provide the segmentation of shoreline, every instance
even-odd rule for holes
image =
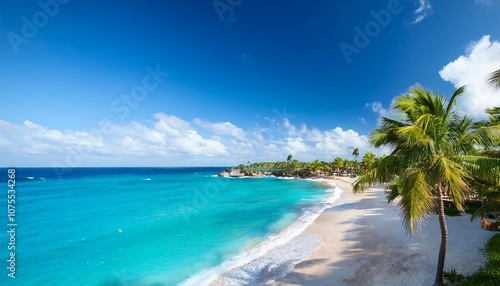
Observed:
[[[387,203],[383,187],[373,187],[361,194],[353,194],[349,178],[336,178],[332,181],[344,191],[341,199],[344,203],[324,211],[303,233],[312,234],[320,237],[322,245],[305,260],[297,264],[292,271],[272,285],[309,285],[313,286],[342,285],[432,285],[435,275],[440,238],[440,233],[437,215],[432,215],[428,217],[421,228],[411,237],[403,229],[399,215],[399,209],[396,202]],[[445,266],[445,272],[453,268],[459,273],[466,275],[472,274],[485,264],[486,258],[482,251],[487,241],[495,234],[481,229],[478,221],[470,222],[470,214],[457,217],[447,217],[449,237]]]
[[[314,234],[308,234],[304,232],[323,212],[339,202],[343,191],[333,184],[332,178],[307,178],[275,177],[278,179],[290,179],[314,181],[328,187],[325,191],[329,193],[327,197],[313,206],[305,209],[303,213],[282,231],[269,237],[265,240],[217,266],[205,270],[193,276],[179,284],[184,286],[193,285],[208,285],[212,286],[231,285],[271,285],[276,279],[284,277],[292,270],[295,265],[309,257],[313,251],[321,246],[320,237]],[[239,177],[242,178],[252,178],[250,177]]]
[[[179,285],[208,285],[212,286],[233,285],[308,285],[312,286],[347,285],[433,285],[440,239],[440,233],[437,215],[430,215],[411,238],[402,227],[397,202],[387,203],[383,187],[373,187],[361,194],[353,194],[351,184],[355,180],[347,177],[330,177],[328,178],[286,178],[315,181],[328,187],[331,194],[323,201],[306,211],[284,230],[220,265],[185,281]],[[466,275],[472,274],[485,264],[486,258],[482,252],[486,243],[495,233],[486,231],[480,228],[477,221],[470,222],[470,215],[463,215],[459,217],[447,217],[449,237],[445,266],[445,272],[453,268],[459,273]],[[304,217],[308,218],[304,225]]]

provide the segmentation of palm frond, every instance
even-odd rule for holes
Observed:
[[[487,181],[495,184],[500,185],[500,158],[495,157],[491,156],[479,155],[469,155],[465,156],[462,156],[461,159],[464,165],[469,171],[471,175],[477,180]]]
[[[464,143],[469,144],[473,144],[474,146],[483,148],[485,150],[489,150],[493,147],[498,146],[500,139],[500,125],[494,125],[490,126],[484,126],[472,131],[468,133],[462,138]]]
[[[435,171],[433,175],[437,177],[434,178],[435,181],[443,181],[447,188],[447,193],[460,211],[463,211],[463,207],[462,204],[467,196],[471,193],[468,183],[472,178],[467,170],[464,166],[445,157],[439,157],[435,163]]]
[[[456,104],[456,101],[458,97],[462,95],[465,90],[466,86],[464,86],[466,85],[462,86],[456,90],[455,91],[452,96],[448,102],[446,109],[446,118],[448,118],[451,114],[453,108]]]
[[[488,78],[487,81],[488,84],[491,85],[495,86],[496,88],[500,88],[500,69],[491,73]]]
[[[390,182],[394,179],[401,170],[400,166],[402,165],[401,158],[395,156],[390,155],[381,158],[375,161],[368,169],[363,172],[353,184],[353,189],[354,193],[359,193],[364,191],[370,187],[379,184]]]
[[[401,210],[403,227],[411,234],[413,234],[414,230],[421,225],[423,218],[430,213],[431,213],[435,206],[432,193],[432,188],[428,183],[429,179],[424,172],[417,172],[401,178],[402,184],[399,185],[401,193],[401,198],[399,205]]]

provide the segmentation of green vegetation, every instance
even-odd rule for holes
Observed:
[[[463,285],[463,283],[466,277],[463,275],[456,272],[456,269],[452,268],[449,272],[445,271],[444,270],[443,275],[446,281],[450,283],[450,285],[455,285],[455,286],[459,285]],[[445,283],[443,284],[447,285],[449,284]]]
[[[461,213],[458,209],[454,204],[453,202],[447,201],[445,202],[444,203],[444,211],[445,215],[450,216],[460,216],[461,214]],[[465,210],[465,207],[464,208]]]
[[[310,162],[303,162],[293,159],[293,155],[288,155],[285,161],[252,163],[246,165],[240,164],[235,168],[249,176],[253,176],[265,174],[270,174],[278,176],[300,177],[302,178],[331,176],[335,175],[340,176],[349,176],[354,177],[361,173],[368,168],[369,164],[373,164],[377,160],[374,152],[367,152],[363,158],[363,162],[359,162],[356,160],[352,160],[344,159],[340,157],[336,157],[332,162],[328,162],[317,160]]]
[[[419,87],[414,87],[407,94],[396,98],[392,106],[399,114],[400,120],[383,118],[380,127],[371,133],[370,140],[374,147],[389,146],[394,150],[390,154],[377,160],[361,175],[354,185],[354,192],[361,192],[375,184],[390,182],[388,201],[401,197],[399,204],[402,211],[403,225],[410,234],[418,227],[425,216],[437,211],[439,218],[441,233],[441,242],[434,285],[443,285],[443,270],[448,238],[445,214],[445,198],[451,200],[458,211],[464,211],[463,203],[473,195],[472,183],[478,179],[488,183],[498,182],[500,160],[489,155],[483,151],[499,146],[500,126],[496,124],[477,126],[466,116],[462,116],[453,110],[457,100],[463,93],[464,87],[457,89],[450,99]]]
[[[486,246],[486,250],[488,261],[484,267],[474,274],[466,278],[463,285],[470,286],[485,286],[500,285],[500,234],[495,234],[489,241]]]
[[[461,274],[457,273],[455,269],[452,268],[449,272],[444,272],[444,276],[449,284],[447,285],[474,286],[489,286],[500,285],[500,234],[497,234],[491,238],[487,244],[485,249],[488,259],[487,263],[480,269],[475,273],[467,277]]]

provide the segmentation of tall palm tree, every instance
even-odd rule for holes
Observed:
[[[498,88],[500,88],[500,69],[491,73],[488,78],[487,81],[488,84],[496,86]]]
[[[481,172],[483,176],[492,177],[496,174],[488,174],[487,168],[477,168],[477,166],[499,166],[500,160],[491,158],[478,151],[477,147],[488,149],[493,145],[494,137],[500,133],[499,127],[487,126],[471,130],[472,121],[466,117],[461,117],[453,111],[457,99],[464,91],[464,87],[457,89],[449,101],[444,96],[435,94],[420,87],[414,87],[406,94],[395,99],[392,107],[406,116],[403,120],[383,118],[380,127],[371,133],[370,140],[375,147],[388,146],[394,148],[390,154],[378,160],[363,173],[353,185],[354,192],[362,192],[372,185],[392,181],[390,186],[391,192],[388,197],[389,202],[401,196],[399,204],[402,214],[403,226],[411,235],[423,218],[437,210],[441,232],[440,248],[434,285],[442,285],[442,277],[448,237],[443,200],[448,195],[453,201],[459,210],[463,210],[462,203],[471,190],[469,184],[474,174]]]
[[[352,154],[355,160],[359,157],[360,153],[359,154],[359,150],[358,148],[354,148]]]

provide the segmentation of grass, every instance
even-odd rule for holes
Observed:
[[[445,284],[448,285],[463,285],[463,283],[466,277],[463,275],[456,272],[456,269],[452,268],[449,272],[445,271],[443,272],[443,276],[445,280],[451,284]]]
[[[484,267],[480,268],[477,272],[469,276],[465,277],[463,275],[456,273],[455,269],[451,269],[449,272],[445,272],[443,276],[450,283],[446,285],[480,286],[500,286],[500,234],[496,234],[489,240],[486,246],[485,250],[487,254],[488,260]]]

